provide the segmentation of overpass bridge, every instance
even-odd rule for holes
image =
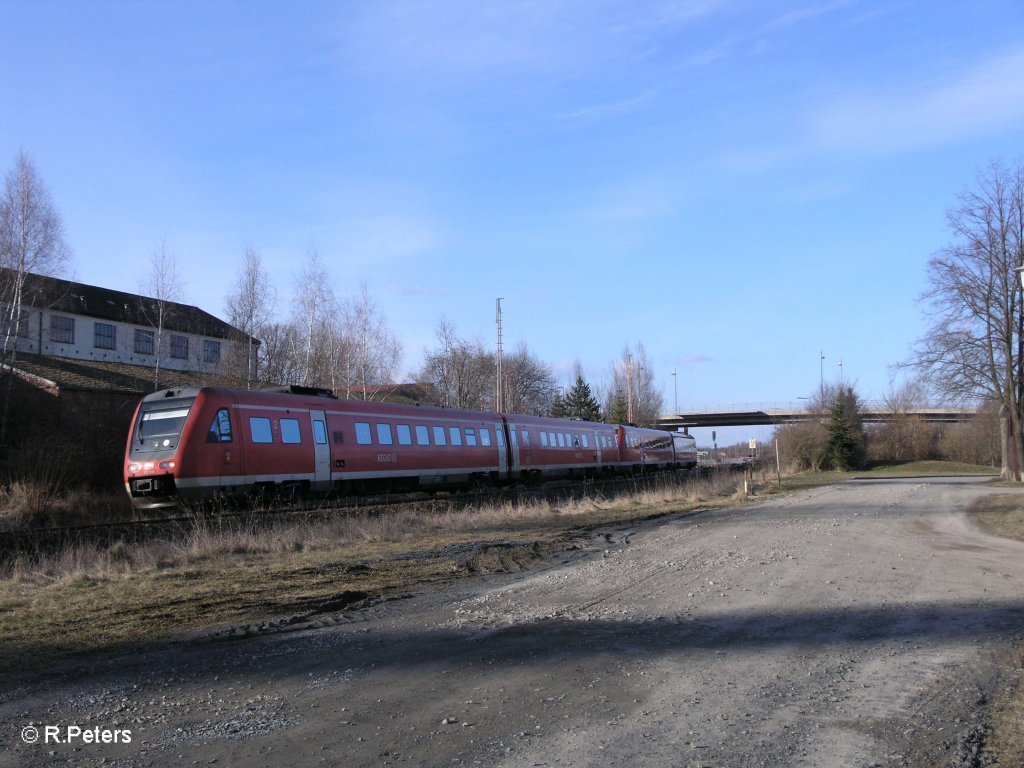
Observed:
[[[678,428],[752,426],[778,425],[820,419],[820,414],[808,412],[805,405],[772,403],[768,404],[738,404],[727,406],[688,409],[675,414],[667,414],[659,418],[658,426],[663,429],[674,430]],[[940,405],[915,406],[911,408],[894,410],[880,403],[868,403],[862,405],[860,412],[864,423],[877,423],[890,421],[899,416],[915,416],[927,422],[950,423],[965,421],[973,417],[977,409]]]

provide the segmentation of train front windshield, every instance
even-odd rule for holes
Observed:
[[[131,454],[136,455],[151,452],[172,450],[176,448],[184,425],[194,398],[163,401],[151,404],[144,404],[138,416],[132,442]]]

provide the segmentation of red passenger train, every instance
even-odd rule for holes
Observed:
[[[575,420],[429,407],[340,400],[327,391],[293,387],[282,390],[253,391],[210,387],[188,387],[159,391],[143,398],[136,411],[126,447],[124,483],[135,508],[155,508],[211,499],[241,497],[261,491],[336,494],[459,487],[474,483],[498,484],[660,468],[690,468],[696,465],[696,441],[687,434]]]

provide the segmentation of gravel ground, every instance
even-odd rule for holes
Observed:
[[[1024,544],[991,537],[971,527],[962,511],[980,494],[1004,492],[968,479],[855,481],[724,511],[652,521],[594,536],[591,548],[559,556],[526,574],[485,576],[395,602],[369,603],[317,619],[316,625],[282,616],[259,627],[226,630],[140,653],[62,671],[49,682],[0,691],[0,765],[227,765],[744,766],[978,766],[992,763],[985,749],[993,704],[1021,672],[1009,660],[1024,644]],[[46,743],[46,725],[66,742],[70,726],[82,729],[73,743]]]

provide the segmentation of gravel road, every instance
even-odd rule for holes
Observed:
[[[726,510],[652,521],[595,535],[590,548],[554,557],[525,575],[493,575],[324,618],[317,627],[290,623],[243,640],[223,640],[224,632],[97,663],[45,685],[0,691],[0,765],[121,765],[736,766],[973,766],[987,763],[981,754],[994,700],[1021,672],[1008,661],[1024,644],[1024,545],[989,536],[972,527],[962,511],[980,494],[1007,492],[965,478],[850,482]],[[130,730],[129,744],[44,743],[47,724],[65,741],[69,725],[101,738]]]

